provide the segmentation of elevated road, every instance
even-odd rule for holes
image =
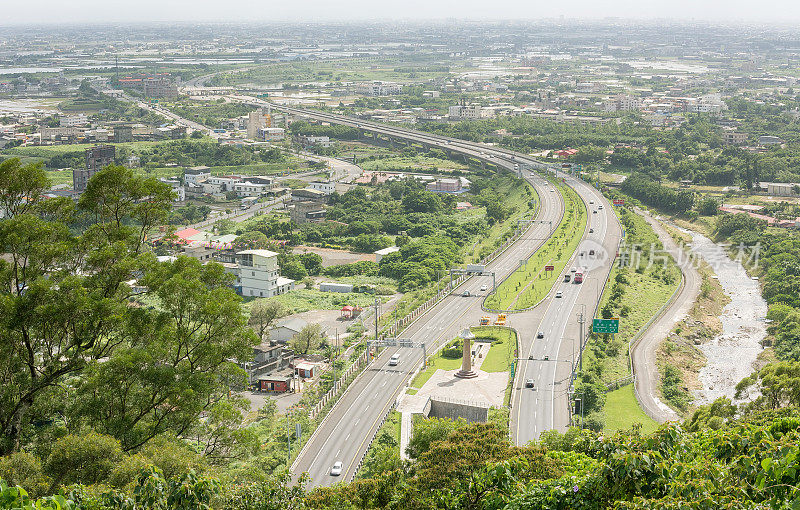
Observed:
[[[521,335],[521,352],[526,359],[521,361],[512,402],[511,431],[516,444],[524,444],[550,429],[564,430],[570,421],[570,380],[579,344],[579,330],[576,313],[582,311],[585,320],[584,337],[609,273],[621,235],[621,230],[608,202],[587,183],[567,176],[566,183],[577,191],[588,207],[588,217],[583,242],[570,264],[587,268],[587,278],[583,284],[558,283],[542,303],[532,310],[510,316],[509,322]],[[350,480],[354,475],[358,463],[384,415],[401,392],[412,372],[421,364],[423,354],[419,350],[403,349],[398,367],[387,367],[388,358],[399,349],[387,349],[362,376],[355,381],[312,437],[293,466],[293,473],[309,472],[313,485],[328,485],[340,480],[328,474],[335,461],[343,462],[342,480]],[[267,106],[298,117],[353,127],[376,136],[442,150],[515,172],[532,182],[541,198],[540,219],[556,225],[564,213],[560,194],[551,192],[552,186],[542,178],[528,172],[531,167],[546,169],[546,165],[529,156],[502,148],[333,114],[278,105],[247,96],[231,96],[234,100],[257,106]],[[456,335],[464,328],[476,324],[482,313],[480,303],[485,297],[478,290],[486,280],[474,277],[461,287],[477,297],[448,297],[419,319],[402,335],[417,343],[425,342],[429,352]],[[551,224],[538,224],[489,266],[488,271],[495,271],[498,281],[518,267],[519,261],[530,256],[551,234]],[[535,379],[535,389],[522,388],[527,378]],[[535,339],[537,330],[544,333],[544,339]],[[562,297],[554,297],[559,290]]]

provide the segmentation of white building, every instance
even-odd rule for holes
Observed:
[[[238,197],[259,197],[265,195],[271,188],[270,184],[258,183],[253,183],[246,181],[245,182],[235,183],[233,185],[233,191],[235,191]]]
[[[402,84],[378,81],[372,81],[374,82],[360,83],[355,85],[355,93],[362,95],[373,96],[396,95],[401,93],[402,88]]]
[[[330,181],[327,182],[315,181],[308,184],[307,188],[314,190],[319,191],[327,195],[332,194],[335,190],[335,183]]]
[[[257,138],[260,140],[268,141],[282,141],[285,137],[285,129],[281,128],[265,127],[258,129],[258,134]]]
[[[603,103],[604,111],[608,112],[636,110],[640,108],[642,104],[640,100],[637,98],[627,94],[620,94],[613,97],[609,100]]]
[[[81,113],[76,115],[64,116],[59,119],[60,127],[71,127],[82,126],[90,123],[86,114]]]
[[[284,293],[294,288],[294,281],[287,278],[280,278],[277,258],[278,254],[268,250],[258,250],[245,250],[236,253],[237,267],[237,277],[236,286],[242,296],[271,297]]]
[[[184,174],[184,180],[186,184],[193,184],[198,185],[205,181],[211,177],[210,168],[203,166],[198,166],[185,169]]]
[[[468,105],[462,105],[450,106],[448,112],[450,119],[468,119],[472,120],[490,118],[495,117],[495,110],[491,108],[483,108],[479,103],[475,103]]]
[[[175,202],[181,202],[185,200],[185,190],[178,179],[174,179],[160,178],[159,180],[164,183],[169,184],[176,195]]]

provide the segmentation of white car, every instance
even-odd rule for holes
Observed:
[[[591,200],[589,202],[590,206],[592,204],[594,204],[594,202],[595,201]]]
[[[602,210],[603,209],[603,205],[602,204],[598,206],[598,209]]]
[[[486,285],[482,285],[480,288],[480,291],[485,291],[487,290],[487,286]]]
[[[555,297],[558,298],[562,298],[562,293],[561,291],[557,291]]]
[[[343,466],[343,463],[340,461],[336,461],[330,471],[330,475],[333,476],[337,476],[341,475]]]

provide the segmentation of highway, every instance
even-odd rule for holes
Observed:
[[[619,223],[611,210],[612,206],[598,191],[581,180],[566,176],[566,183],[578,192],[588,209],[587,224],[581,244],[566,267],[584,268],[586,275],[583,284],[560,282],[555,285],[546,299],[532,310],[510,315],[509,324],[520,333],[521,358],[513,391],[510,424],[513,441],[521,445],[537,438],[544,430],[564,430],[570,423],[572,399],[578,395],[570,395],[570,379],[578,359],[580,332],[586,337],[622,235]],[[399,349],[392,348],[386,350],[350,387],[309,441],[291,468],[294,474],[308,472],[312,478],[311,486],[325,485],[352,478],[364,453],[380,422],[422,360],[421,349],[404,349],[398,367],[386,367],[387,359]],[[498,147],[326,113],[283,106],[247,96],[228,96],[233,100],[257,106],[269,106],[293,115],[353,127],[388,137],[456,153],[524,175],[530,167],[547,168],[544,164],[529,156]],[[418,344],[424,341],[430,354],[443,342],[454,337],[464,328],[475,324],[482,314],[480,304],[486,296],[478,289],[491,281],[475,277],[465,283],[459,291],[468,290],[474,297],[449,296],[421,317],[404,332],[403,336]],[[520,260],[529,257],[550,234],[550,224],[537,224],[487,268],[496,272],[498,282],[517,267]],[[550,186],[542,177],[527,177],[536,188],[542,200],[539,219],[557,224],[564,212],[559,193],[550,193]],[[344,463],[342,477],[329,476],[330,468],[336,460]],[[581,331],[577,319],[580,312],[585,322]],[[534,388],[525,388],[526,379],[534,380]],[[544,338],[535,338],[540,330]]]
[[[534,309],[509,316],[509,324],[520,333],[522,358],[512,397],[511,434],[516,444],[524,444],[550,429],[564,430],[570,422],[570,379],[578,345],[579,329],[576,312],[585,311],[585,335],[611,267],[621,235],[621,227],[611,211],[611,206],[594,187],[568,176],[565,181],[576,190],[589,208],[585,234],[578,252],[584,251],[587,258],[567,264],[587,268],[587,277],[583,284],[556,284],[547,299]],[[421,362],[422,352],[405,349],[399,366],[389,369],[385,364],[396,349],[388,349],[365,374],[355,381],[310,440],[293,466],[293,473],[310,472],[312,486],[335,483],[338,479],[327,474],[334,462],[341,461],[345,464],[341,480],[349,480],[354,476],[357,465],[380,421],[400,393],[409,376]],[[531,157],[502,148],[325,113],[277,105],[247,96],[232,96],[232,99],[256,106],[269,106],[293,115],[354,127],[389,137],[453,152],[526,175],[526,168],[546,166]],[[475,298],[449,297],[420,318],[403,334],[417,343],[424,341],[430,352],[443,341],[453,338],[463,328],[475,324],[481,315],[480,303],[486,295]],[[497,273],[498,282],[539,247],[550,233],[550,225],[538,224],[489,267]],[[541,177],[530,177],[543,200],[539,219],[557,224],[563,212],[560,194],[549,192],[550,188]],[[461,288],[474,294],[485,281],[474,277]],[[522,388],[527,378],[535,379],[535,389]],[[544,333],[544,339],[535,339],[537,330]],[[553,197],[558,201],[557,213],[552,203]],[[589,260],[589,249],[595,250],[595,256]],[[555,298],[558,289],[564,296]]]
[[[422,363],[423,353],[421,348],[395,348],[385,349],[367,369],[351,385],[310,439],[296,461],[292,471],[296,475],[307,471],[311,477],[310,486],[329,485],[338,481],[348,481],[353,477],[370,439],[376,432],[381,420],[408,383],[410,377]],[[465,328],[477,325],[480,317],[485,314],[480,307],[486,293],[479,290],[483,284],[491,289],[491,276],[470,278],[456,291],[441,301],[403,332],[402,337],[410,339],[417,345],[424,343],[429,354],[444,342],[449,341]],[[528,232],[487,267],[487,271],[495,271],[498,280],[517,268],[520,259],[528,257],[549,237],[550,224],[533,224]],[[527,178],[535,187],[541,198],[539,218],[556,224],[563,214],[563,202],[559,193],[549,191],[552,187],[543,177],[536,176]],[[335,461],[343,461],[344,467],[341,477],[333,477],[328,473]],[[389,358],[396,353],[400,353],[400,363],[395,368],[387,365]],[[469,290],[472,297],[462,297],[463,290]],[[509,322],[512,327],[516,324],[512,316]]]
[[[563,281],[563,274],[537,312],[527,315],[521,328],[516,325],[521,337],[521,358],[512,397],[511,432],[515,444],[523,445],[539,437],[541,432],[552,429],[563,430],[570,424],[570,377],[572,369],[578,358],[580,329],[578,322],[579,313],[585,314],[584,335],[588,333],[597,302],[607,279],[621,235],[621,229],[611,210],[611,206],[598,190],[579,180],[567,176],[567,184],[577,191],[583,200],[588,212],[587,225],[583,239],[566,267],[570,275],[570,282]],[[584,283],[574,283],[571,268],[584,269]],[[534,388],[525,387],[528,379],[534,380]],[[539,332],[543,333],[543,339],[536,338]],[[562,297],[554,297],[558,291]]]

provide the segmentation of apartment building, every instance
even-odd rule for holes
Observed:
[[[287,292],[294,288],[294,281],[287,278],[280,277],[277,259],[277,253],[267,250],[245,250],[236,253],[236,289],[242,296],[271,297]]]
[[[115,154],[115,147],[112,145],[102,145],[86,149],[85,153],[86,169],[73,169],[73,190],[77,192],[81,192],[85,190],[89,180],[95,173],[109,165],[114,164]]]
[[[356,84],[355,88],[355,92],[360,95],[375,96],[396,95],[400,94],[402,90],[402,84],[378,81],[372,81],[374,82],[360,83]]]

